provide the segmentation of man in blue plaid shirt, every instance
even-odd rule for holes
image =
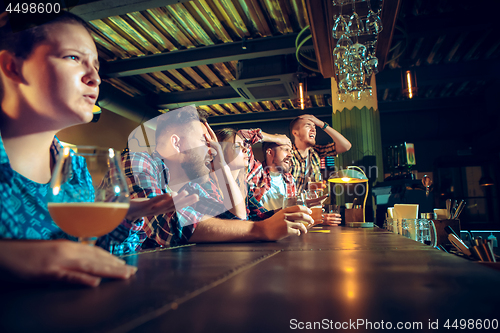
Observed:
[[[198,201],[173,213],[145,217],[144,230],[149,239],[162,246],[180,245],[189,242],[231,242],[265,240],[278,240],[292,234],[298,235],[307,232],[303,222],[312,223],[309,208],[297,206],[285,209],[262,221],[255,222],[242,220],[226,209],[220,190],[210,178],[210,164],[217,150],[210,128],[206,122],[205,115],[201,114],[192,105],[168,112],[158,117],[155,134],[156,145],[153,152],[150,145],[142,144],[144,152],[136,148],[123,154],[126,175],[129,181],[129,186],[132,198],[149,198],[166,193],[179,192],[183,197],[187,195],[197,197]],[[139,129],[130,135],[136,140],[145,131]]]

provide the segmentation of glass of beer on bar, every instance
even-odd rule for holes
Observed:
[[[53,170],[48,199],[48,209],[53,220],[65,233],[77,237],[80,242],[94,245],[98,237],[102,236],[112,231],[119,225],[126,215],[130,204],[128,188],[122,165],[120,154],[116,150],[90,146],[73,146],[63,148],[63,152],[59,155]]]
[[[314,221],[314,224],[321,224],[323,221],[323,214],[322,216],[323,208],[320,202],[316,205],[309,208],[312,210],[311,218],[312,217]],[[321,192],[313,190],[309,190],[306,194],[307,199],[316,199],[320,197]]]
[[[323,195],[325,185],[322,180],[322,176],[319,172],[318,174],[313,175],[313,177],[308,180],[307,186],[308,190],[306,196],[307,194],[307,199],[314,199],[318,198]],[[311,217],[313,218],[315,224],[320,224],[323,222],[323,218],[322,214],[323,210],[321,203],[318,204],[318,205],[311,207],[312,213]]]
[[[302,191],[295,194],[293,196],[289,196],[285,195],[283,199],[283,203],[282,207],[283,209],[294,206],[298,205],[301,206],[307,206],[307,197],[306,192]],[[308,228],[312,227],[312,224],[311,224],[304,222],[304,223],[307,229]]]
[[[317,191],[315,192],[319,194],[317,195],[322,195],[324,188],[326,187],[322,179],[322,175],[321,174],[317,174],[312,177],[308,178],[307,189],[309,191]]]

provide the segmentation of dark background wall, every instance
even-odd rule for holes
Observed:
[[[381,110],[381,129],[382,143],[384,147],[405,142],[411,142],[415,144],[417,167],[418,171],[433,171],[436,158],[443,156],[457,156],[470,154],[479,155],[498,155],[500,139],[497,137],[500,132],[499,111],[497,104],[487,106],[482,105],[474,110],[463,109],[427,110],[408,112],[397,112],[385,113]]]
[[[463,229],[498,229],[500,225],[500,216],[499,212],[500,202],[498,187],[499,178],[497,174],[500,169],[500,108],[495,99],[495,94],[490,89],[484,96],[477,98],[477,103],[465,105],[452,105],[454,107],[434,108],[430,100],[425,109],[409,110],[401,110],[394,112],[384,112],[383,104],[379,104],[381,115],[381,135],[384,149],[403,142],[410,142],[415,144],[416,167],[420,175],[429,174],[433,180],[432,195],[434,208],[444,208],[446,199],[459,200],[466,199],[467,205],[460,218]],[[493,178],[495,185],[488,187],[478,186],[482,176],[488,176]],[[386,174],[389,169],[385,166]]]

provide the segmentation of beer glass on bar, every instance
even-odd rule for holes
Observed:
[[[94,245],[97,238],[111,232],[119,225],[126,215],[130,204],[128,188],[122,165],[120,154],[113,149],[107,149],[91,146],[72,146],[63,148],[63,152],[59,155],[53,170],[48,199],[48,210],[53,220],[65,233],[77,237],[79,242]],[[90,174],[85,171],[86,166]]]

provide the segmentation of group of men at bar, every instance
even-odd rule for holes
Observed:
[[[247,182],[246,205],[249,213],[244,221],[226,208],[222,201],[230,199],[221,194],[221,181],[210,167],[210,161],[216,157],[212,148],[215,143],[207,140],[210,128],[203,113],[192,106],[170,111],[158,117],[155,135],[156,145],[153,153],[148,153],[144,143],[137,148],[130,149],[123,154],[126,175],[130,184],[132,198],[149,198],[159,194],[184,191],[198,197],[198,202],[170,213],[145,217],[144,230],[148,239],[143,247],[179,245],[189,242],[229,242],[263,240],[278,240],[290,234],[298,234],[307,232],[303,223],[289,223],[288,228],[284,230],[281,223],[274,222],[284,218],[272,217],[281,210],[284,198],[293,196],[307,189],[307,180],[320,173],[320,157],[333,156],[350,148],[350,143],[341,135],[322,121],[311,115],[303,115],[293,120],[290,127],[294,143],[285,135],[269,134],[257,129],[237,131],[237,137],[244,144],[237,148],[248,155],[248,165],[242,181]],[[324,146],[316,145],[316,127],[322,128],[334,141]],[[259,142],[263,142],[263,151],[265,159],[262,163],[255,158],[251,146]],[[333,225],[340,223],[340,217],[335,214],[325,214],[324,222]],[[305,218],[302,212],[299,216],[290,216],[291,221],[298,221]],[[138,140],[136,132],[132,140]],[[226,163],[231,164],[232,161],[226,159]],[[226,145],[226,149],[235,149]],[[236,142],[230,141],[231,147]]]

